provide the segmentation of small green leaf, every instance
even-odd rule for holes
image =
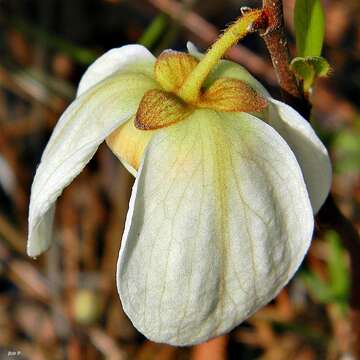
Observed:
[[[297,55],[302,57],[309,56],[319,56],[321,53],[323,43],[325,28],[325,18],[321,0],[296,0],[294,16],[295,31],[297,51]]]
[[[297,57],[292,60],[290,66],[291,70],[293,71],[297,78],[303,82],[303,87],[305,92],[308,92],[313,84],[317,77],[324,77],[328,75],[331,70],[330,66],[326,59],[318,56],[309,56],[307,57]]]

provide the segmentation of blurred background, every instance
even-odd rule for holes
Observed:
[[[310,252],[296,276],[274,301],[228,335],[203,345],[190,348],[177,348],[150,342],[135,330],[123,312],[115,286],[115,267],[133,179],[115,158],[106,146],[102,145],[89,165],[64,192],[57,203],[55,243],[49,251],[35,260],[27,257],[25,253],[29,196],[33,176],[43,150],[59,116],[74,97],[78,81],[89,64],[108,49],[130,43],[144,43],[155,55],[167,48],[185,51],[186,40],[190,40],[202,50],[206,49],[222,29],[239,15],[241,6],[261,6],[260,1],[220,0],[205,1],[181,0],[0,0],[0,360],[14,357],[24,359],[257,359],[349,359],[350,320],[349,311],[349,258],[337,233],[333,231],[317,231]],[[313,105],[312,123],[331,153],[334,169],[333,193],[342,210],[360,230],[360,0],[325,0],[326,34],[324,54],[333,68],[330,78],[317,81],[311,98]],[[244,65],[270,90],[274,97],[281,98],[265,46],[259,37],[249,36],[229,54],[232,59]],[[294,0],[284,0],[285,15],[290,47],[294,54],[293,16]]]

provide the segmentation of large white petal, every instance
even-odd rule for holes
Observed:
[[[144,46],[133,44],[129,45],[126,45],[119,48],[115,48],[108,51],[97,59],[93,64],[91,64],[83,75],[80,81],[77,92],[78,97],[91,87],[118,71],[127,72],[134,72],[138,73],[141,72],[149,76],[153,76],[153,66],[156,60],[156,58]]]
[[[314,213],[317,213],[324,202],[329,192],[331,185],[332,172],[331,163],[326,149],[310,125],[299,113],[289,106],[279,101],[269,98],[270,103],[269,110],[269,117],[268,122],[286,141],[294,153],[301,167],[312,205]]]
[[[269,118],[262,113],[262,118],[278,131],[287,142],[295,154],[303,173],[313,208],[314,213],[316,214],[326,199],[330,189],[332,174],[331,163],[326,149],[319,139],[309,123],[297,112],[289,106],[272,98],[262,84],[253,77],[245,68],[238,64],[230,61],[222,60],[211,74],[207,81],[212,82],[217,78],[222,77],[227,77],[234,78],[245,81],[255,89],[270,102],[269,111]],[[204,57],[191,42],[187,42],[187,47],[190,54],[200,59]]]
[[[310,244],[313,228],[313,214],[301,171],[294,155],[284,140],[267,124],[247,113],[221,114],[205,109],[195,111],[190,118],[162,130],[153,137],[148,147],[133,190],[118,262],[117,285],[124,309],[137,329],[150,339],[175,345],[187,345],[201,342],[229,331],[273,298],[296,272]]]
[[[142,74],[132,74],[120,73],[108,78],[80,96],[68,107],[58,122],[46,147],[32,185],[29,214],[29,228],[27,252],[31,256],[36,256],[46,249],[50,244],[55,201],[62,191],[81,171],[93,155],[102,141],[114,130],[128,119],[133,116],[144,93],[148,90],[158,86],[152,79]]]

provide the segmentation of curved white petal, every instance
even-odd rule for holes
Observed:
[[[29,229],[27,251],[30,256],[36,256],[46,249],[50,244],[55,201],[62,191],[84,167],[91,158],[102,141],[117,127],[133,116],[142,97],[146,91],[157,87],[155,81],[142,74],[132,74],[120,73],[106,79],[75,100],[67,109],[58,122],[46,147],[32,185],[29,214]]]
[[[310,125],[299,113],[289,106],[279,101],[269,98],[270,103],[269,110],[269,117],[268,122],[286,141],[294,153],[302,170],[306,185],[308,190],[314,213],[316,214],[326,199],[331,186],[332,172],[331,163],[326,149]]]
[[[151,77],[153,72],[153,68],[156,58],[144,46],[133,44],[129,45],[126,45],[119,48],[115,48],[108,51],[97,59],[94,63],[90,65],[82,77],[79,84],[77,92],[78,97],[91,87],[118,71],[135,72],[141,72]]]
[[[210,110],[197,110],[188,119],[160,131],[151,140],[134,186],[118,263],[117,285],[124,309],[137,329],[150,339],[175,345],[187,345],[201,342],[229,331],[273,298],[295,273],[310,244],[313,228],[313,213],[301,171],[294,155],[283,139],[267,124],[248,114],[220,114]]]

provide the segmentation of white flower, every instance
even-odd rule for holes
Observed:
[[[192,50],[193,56],[171,52],[164,53],[157,61],[143,46],[129,45],[108,52],[91,65],[80,82],[77,97],[64,113],[56,126],[43,155],[32,186],[29,220],[28,254],[35,257],[48,248],[51,242],[55,201],[62,191],[81,171],[104,139],[136,179],[132,193],[118,262],[117,286],[124,309],[136,328],[151,340],[177,345],[195,344],[229,331],[276,296],[298,269],[310,244],[313,230],[313,212],[317,212],[328,194],[331,178],[331,168],[327,152],[307,121],[289,106],[272,98],[260,83],[239,65],[228,61],[221,61],[207,79],[201,99],[197,103],[187,104],[176,96],[184,80],[196,65],[198,54]]]

